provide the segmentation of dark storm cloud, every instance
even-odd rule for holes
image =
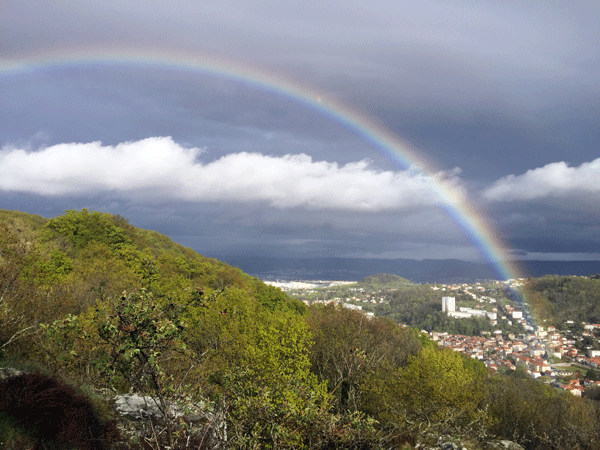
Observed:
[[[570,239],[562,236],[550,239],[548,238],[535,238],[535,237],[524,239],[512,239],[512,244],[519,248],[523,249],[523,253],[526,255],[530,253],[537,253],[541,254],[548,253],[584,254],[589,253],[600,254],[600,239],[589,239],[589,237],[584,241],[576,239]]]
[[[381,1],[373,2],[254,2],[247,1],[196,2],[181,0],[166,4],[151,2],[145,4],[111,1],[88,4],[70,0],[48,3],[8,2],[2,25],[5,37],[0,44],[4,57],[18,58],[20,54],[43,53],[47,49],[94,46],[164,48],[212,54],[248,63],[316,87],[370,115],[414,145],[443,170],[459,165],[471,177],[486,176],[488,180],[560,160],[575,146],[581,151],[574,163],[584,162],[595,149],[589,147],[598,137],[600,106],[597,81],[600,76],[600,33],[597,26],[600,10],[597,2],[553,2],[550,6],[532,2],[473,2],[467,1],[427,3]],[[209,119],[237,124],[236,107],[220,97]],[[275,127],[279,118],[286,118],[272,105],[255,118]],[[293,118],[284,122],[318,132],[319,124],[298,122]],[[161,123],[172,125],[173,118],[155,121],[157,135],[172,135],[161,131]],[[490,153],[490,164],[473,164],[482,153]],[[160,83],[160,78],[139,81],[150,88]],[[531,162],[521,155],[533,147]],[[488,166],[499,167],[505,172],[495,174]],[[126,139],[148,137],[134,134]]]
[[[495,217],[499,227],[508,238],[508,244],[513,248],[525,252],[521,257],[528,259],[600,259],[599,239],[600,195],[596,181],[600,175],[600,167],[596,161],[572,167],[563,162],[531,170],[521,175],[504,177],[489,186],[482,193],[488,197],[486,211]]]
[[[173,239],[206,255],[223,258],[238,255],[319,256],[367,256],[399,258],[438,258],[442,255],[462,259],[477,259],[479,254],[445,215],[425,214],[411,214],[401,218],[378,214],[360,218],[348,213],[333,213],[325,211],[315,215],[302,210],[268,210],[245,207],[231,208],[231,204],[221,205],[209,205],[177,204],[176,208],[166,210],[162,220],[155,220],[152,228],[169,234]],[[133,217],[132,224],[136,222],[136,206],[127,215]],[[139,220],[148,221],[145,210]],[[439,238],[432,241],[431,236],[433,230]],[[375,221],[380,223],[376,230],[372,226]],[[155,210],[151,217],[161,216]],[[264,224],[271,224],[266,230]]]
[[[567,2],[491,2],[305,1],[208,1],[136,2],[109,0],[101,2],[7,0],[0,7],[0,63],[58,50],[126,47],[213,55],[248,65],[312,87],[366,115],[413,145],[420,156],[449,175],[458,166],[455,184],[480,207],[481,215],[498,226],[499,232],[522,258],[597,254],[599,205],[597,158],[600,135],[600,5],[597,1]],[[105,176],[89,191],[73,184],[50,200],[37,194],[57,188],[63,175],[96,179],[82,160],[77,173],[66,174],[53,158],[44,160],[43,167],[55,167],[49,179],[28,172],[17,159],[11,173],[13,185],[3,185],[1,206],[54,216],[64,209],[85,207],[123,214],[137,225],[162,231],[209,255],[244,252],[387,256],[392,257],[477,257],[477,252],[446,213],[415,196],[413,204],[390,212],[381,206],[398,205],[397,196],[406,193],[402,169],[346,129],[318,112],[270,92],[239,82],[183,70],[95,65],[86,67],[57,67],[11,76],[0,74],[0,146],[5,157],[15,150],[36,151],[39,159],[56,144],[102,142],[90,156],[121,144],[172,136],[179,158],[191,147],[200,150],[174,171],[198,174],[226,154],[230,163],[243,152],[262,156],[243,164],[281,164],[283,155],[309,155],[314,163],[294,161],[309,172],[283,181],[291,186],[316,186],[312,177],[317,161],[341,167],[365,161],[375,172],[358,171],[371,184],[362,204],[380,207],[367,215],[352,212],[352,196],[339,211],[346,191],[320,185],[310,199],[318,198],[322,209],[309,209],[296,187],[287,199],[292,204],[273,206],[275,192],[252,186],[258,194],[249,205],[231,202],[237,191],[225,181],[216,189],[218,202],[202,193],[195,203],[176,196],[163,205],[161,193],[150,200],[117,180],[107,184]],[[397,183],[383,182],[373,173],[388,171]],[[192,183],[180,182],[179,192],[199,192]],[[154,182],[140,177],[139,184]]]
[[[97,65],[92,67],[51,68],[14,76],[5,76],[0,85],[0,106],[4,112],[4,126],[0,128],[0,144],[21,144],[42,132],[48,145],[65,142],[84,142],[100,139],[107,144],[112,145],[131,140],[138,140],[151,136],[173,136],[180,143],[207,148],[213,158],[236,151],[258,151],[270,154],[335,152],[337,161],[348,162],[368,156],[378,158],[367,144],[358,140],[342,127],[306,106],[295,103],[275,92],[249,86],[243,81],[230,80],[192,71],[166,69],[149,71],[147,67],[127,67],[120,65]]]

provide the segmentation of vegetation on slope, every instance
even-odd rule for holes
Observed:
[[[565,276],[549,275],[543,277],[529,280],[526,286],[528,300],[537,317],[559,327],[564,324],[565,318],[577,322],[600,323],[600,279],[593,277]]]
[[[397,275],[389,274],[378,274],[376,275],[368,276],[359,281],[355,286],[361,288],[372,291],[380,289],[393,290],[403,288],[409,286],[414,286],[414,283]]]
[[[412,327],[400,327],[388,318],[368,318],[359,312],[331,306],[307,306],[226,264],[200,255],[155,232],[137,229],[121,217],[81,209],[50,220],[15,212],[0,211],[0,350],[5,364],[33,365],[69,384],[154,395],[166,413],[174,402],[207,404],[227,425],[226,448],[317,449],[407,448],[423,433],[463,433],[476,437],[497,436],[516,440],[528,449],[599,448],[597,404],[528,380],[490,375],[482,364],[453,351],[440,349]],[[186,426],[174,422],[161,437],[153,436],[131,448],[155,447],[187,448]],[[0,437],[21,442],[16,429]],[[541,420],[538,405],[543,405],[546,420]]]

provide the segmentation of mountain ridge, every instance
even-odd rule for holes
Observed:
[[[473,282],[481,280],[500,279],[498,272],[488,264],[469,262],[455,259],[435,260],[344,258],[320,257],[314,258],[271,257],[262,256],[260,257],[221,257],[221,259],[234,267],[238,267],[247,273],[258,278],[269,280],[290,280],[294,279],[317,280],[334,280],[353,281],[381,273],[394,274],[416,283],[453,282]],[[600,261],[516,261],[522,270],[523,277],[539,277],[545,275],[592,275],[600,272]]]

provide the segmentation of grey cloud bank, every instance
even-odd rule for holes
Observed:
[[[137,225],[160,230],[212,255],[243,253],[476,259],[481,256],[445,211],[429,186],[445,182],[475,207],[519,257],[533,259],[591,259],[600,253],[599,223],[600,61],[600,4],[596,2],[392,2],[184,1],[139,3],[108,0],[89,4],[71,0],[44,2],[6,0],[0,7],[0,65],[62,50],[125,48],[195,53],[228,59],[307,85],[352,108],[408,142],[435,170],[429,176],[415,177],[336,121],[272,92],[227,79],[187,70],[116,65],[57,66],[13,75],[0,72],[0,206],[55,216],[65,209],[86,207],[123,214]]]

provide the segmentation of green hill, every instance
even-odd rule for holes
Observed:
[[[143,435],[120,443],[119,449],[168,448],[174,449],[207,448],[203,437],[226,428],[220,448],[243,449],[414,449],[416,444],[440,435],[466,436],[475,441],[493,436],[516,440],[528,449],[599,448],[598,404],[531,380],[490,375],[483,364],[450,349],[441,349],[412,327],[400,327],[391,319],[372,317],[341,307],[305,304],[225,263],[201,255],[156,232],[133,227],[123,217],[83,209],[49,219],[18,212],[0,210],[0,365],[45,373],[61,382],[92,393],[102,421],[115,420],[108,400],[115,392],[153,395],[163,412],[163,419],[146,428]],[[0,441],[5,448],[32,448],[41,437],[16,419],[13,399],[28,398],[28,419],[37,426],[44,421],[37,416],[36,400],[49,407],[41,384],[38,393],[0,391]],[[398,277],[379,275],[362,281],[373,288],[390,289],[390,308],[429,298],[423,286],[413,285]],[[167,413],[175,403],[184,411],[202,408],[214,419],[194,425]],[[76,420],[72,420],[67,434],[77,435]],[[412,310],[387,310],[390,317]],[[59,448],[46,443],[37,442],[37,448]],[[490,448],[485,443],[471,449]],[[62,448],[77,447],[67,442]]]
[[[571,320],[577,323],[585,322],[592,323],[600,323],[600,280],[596,277],[566,276],[549,275],[543,277],[529,279],[526,287],[527,297],[534,313],[538,318],[558,327],[562,326],[566,320]]]
[[[27,270],[31,272],[36,289],[49,295],[49,302],[60,306],[61,311],[68,304],[70,313],[80,313],[99,295],[107,297],[118,295],[122,292],[144,287],[150,288],[159,295],[165,295],[175,299],[185,299],[191,290],[198,288],[221,291],[233,287],[244,290],[248,294],[273,308],[277,302],[297,308],[303,308],[300,304],[238,269],[212,258],[207,258],[159,233],[134,227],[122,216],[84,210],[78,211],[70,210],[61,216],[50,219],[15,211],[0,210],[0,222],[4,228],[4,245],[9,245],[9,240],[20,240],[27,245],[21,249],[28,258]],[[49,313],[48,318],[57,316]]]
[[[370,290],[383,289],[394,289],[403,288],[415,284],[410,281],[397,275],[391,274],[378,274],[370,276],[364,278],[357,283],[357,286],[360,287],[366,288]]]

